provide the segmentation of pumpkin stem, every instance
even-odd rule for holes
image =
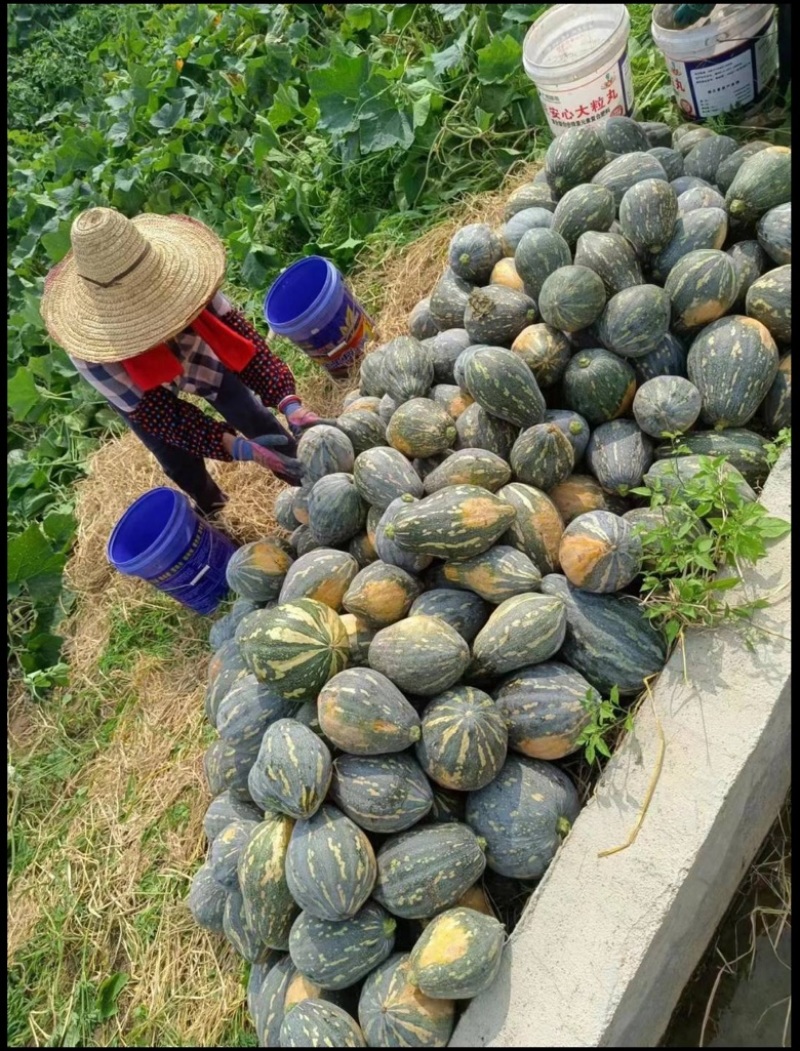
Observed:
[[[561,838],[565,838],[570,831],[572,826],[571,822],[566,817],[562,816],[557,819],[556,828],[557,833]]]

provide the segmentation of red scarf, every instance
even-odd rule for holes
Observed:
[[[241,372],[256,354],[256,348],[252,342],[232,329],[220,318],[206,308],[189,326],[210,348],[221,362],[233,372]],[[121,363],[128,375],[139,388],[146,391],[171,382],[183,373],[183,367],[179,358],[167,343],[162,343]]]

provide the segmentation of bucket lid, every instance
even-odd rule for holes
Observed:
[[[527,74],[533,79],[555,80],[564,83],[586,74],[587,59],[612,41],[616,35],[628,37],[630,17],[625,4],[558,4],[549,9],[532,24],[523,41],[523,64]],[[564,47],[568,48],[569,59],[565,60]],[[598,30],[604,35],[599,39]]]

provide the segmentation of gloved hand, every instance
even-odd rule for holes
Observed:
[[[314,413],[304,407],[300,399],[296,398],[283,403],[283,412],[294,435],[298,437],[311,427],[321,424],[335,426],[337,421],[331,419],[321,418]]]
[[[280,479],[296,487],[300,486],[305,467],[298,460],[274,451],[274,447],[287,444],[288,438],[283,435],[266,435],[253,439],[238,437],[233,439],[230,452],[233,459],[241,462],[256,461],[259,465],[268,469]]]

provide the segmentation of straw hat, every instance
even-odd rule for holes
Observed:
[[[78,215],[71,228],[72,250],[47,276],[40,308],[50,337],[73,356],[91,362],[116,362],[131,358],[178,334],[202,311],[223,282],[226,254],[221,240],[205,224],[185,216],[140,215],[131,220],[110,208],[92,208]]]

